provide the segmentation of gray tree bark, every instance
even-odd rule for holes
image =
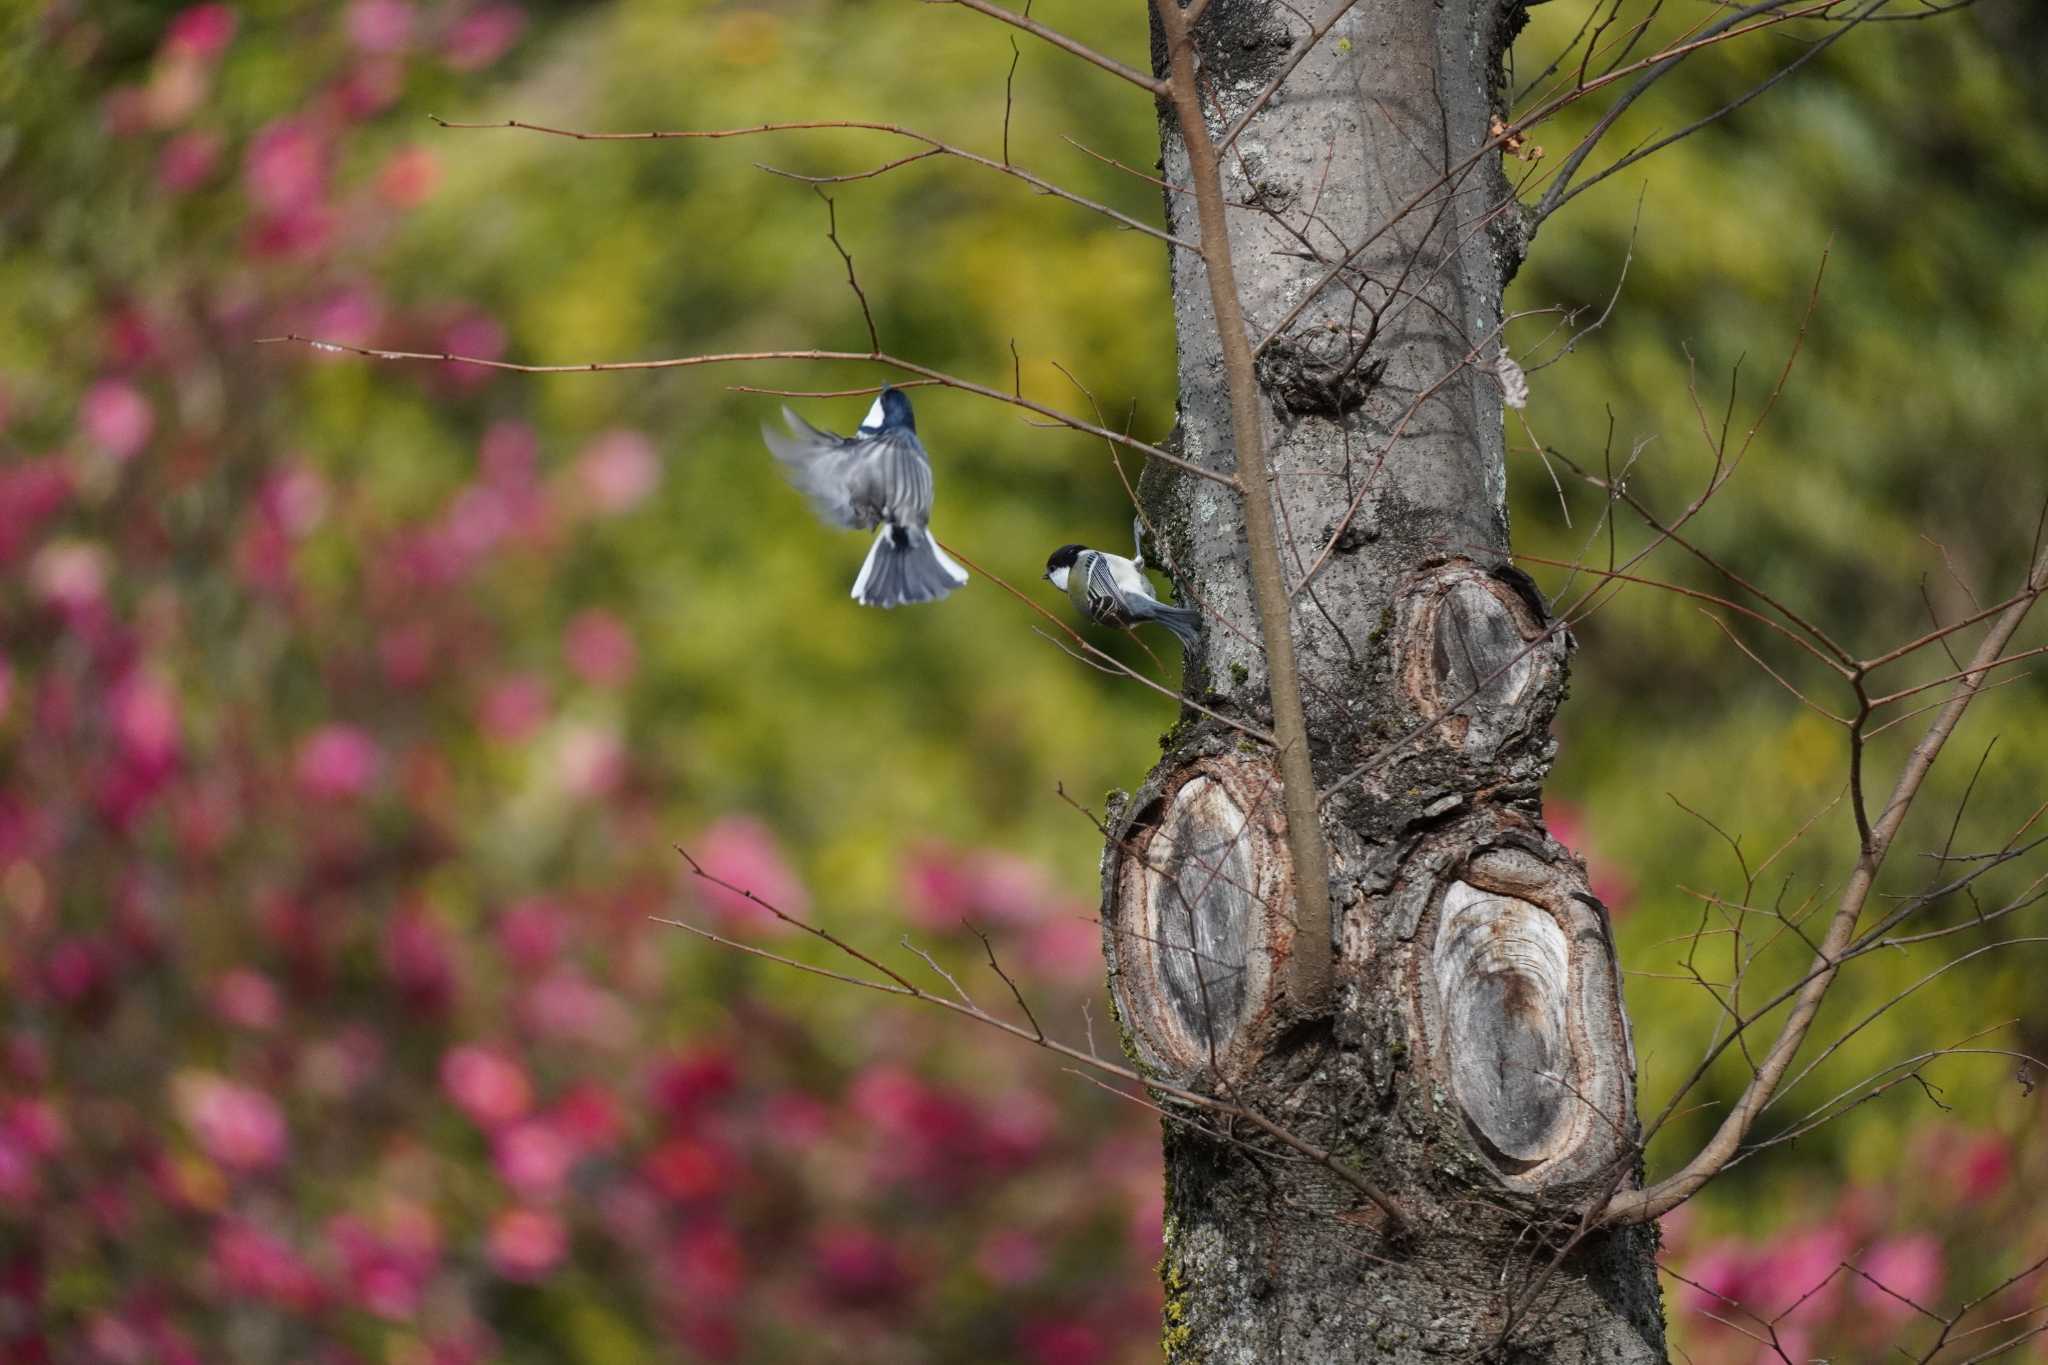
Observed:
[[[1252,341],[1280,329],[1258,360],[1265,437],[1276,509],[1329,866],[1332,942],[1297,942],[1292,865],[1273,752],[1188,709],[1143,787],[1112,810],[1103,918],[1111,984],[1128,1048],[1153,1077],[1217,1095],[1264,1115],[1392,1194],[1397,1221],[1332,1171],[1244,1126],[1172,1119],[1166,1123],[1166,1356],[1184,1362],[1379,1361],[1650,1362],[1666,1359],[1651,1227],[1591,1230],[1587,1211],[1639,1179],[1634,1064],[1606,916],[1575,857],[1545,834],[1539,805],[1570,643],[1532,584],[1509,565],[1501,391],[1493,368],[1504,286],[1526,245],[1496,154],[1477,156],[1501,97],[1501,58],[1518,13],[1491,0],[1364,0],[1318,44],[1222,156],[1235,268]],[[1247,563],[1244,509],[1230,489],[1154,464],[1141,491],[1158,554],[1209,622],[1185,673],[1187,694],[1260,727],[1271,726],[1267,673]],[[1280,0],[1215,0],[1195,29],[1204,102],[1219,140],[1285,64],[1309,25]],[[1180,455],[1221,472],[1234,469],[1232,415],[1208,282],[1197,254],[1175,249],[1171,267],[1179,333]],[[1302,951],[1333,954],[1335,988],[1327,1003],[1289,997],[1290,960]],[[1188,147],[1162,104],[1165,178],[1189,184]],[[1186,241],[1200,236],[1192,194],[1167,193],[1168,227]],[[1154,70],[1169,69],[1156,19]]]

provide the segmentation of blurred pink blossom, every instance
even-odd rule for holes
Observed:
[[[1934,1311],[1945,1280],[1945,1261],[1940,1242],[1930,1233],[1919,1232],[1880,1241],[1859,1260],[1863,1274],[1854,1281],[1858,1304],[1878,1318],[1895,1323],[1918,1316],[1914,1305]]]
[[[562,967],[552,971],[525,992],[520,1015],[527,1027],[540,1037],[573,1040],[601,1048],[617,1048],[632,1040],[633,1016],[617,995],[598,986],[574,968]]]
[[[216,59],[230,43],[237,27],[237,19],[234,7],[224,3],[205,3],[187,7],[172,18],[164,33],[162,48],[166,53],[201,59]]]
[[[1677,1297],[1681,1309],[1690,1314],[1709,1314],[1726,1317],[1732,1305],[1750,1302],[1759,1280],[1759,1259],[1747,1246],[1735,1239],[1724,1239],[1706,1246],[1676,1269],[1683,1275]]]
[[[570,668],[586,681],[599,686],[618,686],[627,681],[635,669],[637,654],[631,630],[616,616],[597,607],[578,612],[570,621],[564,633],[563,648]]]
[[[336,800],[360,797],[370,789],[382,769],[383,755],[374,740],[360,728],[343,724],[330,724],[316,731],[301,743],[296,762],[296,780],[302,792],[314,798]]]
[[[904,903],[914,923],[924,928],[943,931],[957,929],[972,905],[973,882],[965,862],[951,849],[939,844],[924,844],[914,848],[906,855],[902,876]]]
[[[30,567],[30,578],[40,599],[76,620],[92,617],[104,604],[109,557],[100,545],[76,540],[62,540],[49,543],[38,552]]]
[[[540,897],[529,897],[513,904],[499,916],[494,928],[499,948],[514,965],[524,971],[534,971],[551,965],[565,946],[568,935],[568,921],[552,902]]]
[[[523,1200],[549,1201],[559,1194],[578,1154],[572,1144],[547,1121],[528,1119],[499,1128],[493,1139],[494,1164],[500,1178]]]
[[[390,1321],[406,1321],[416,1314],[426,1285],[434,1274],[439,1262],[439,1233],[430,1215],[416,1206],[401,1204],[387,1209],[382,1232],[356,1213],[339,1215],[329,1221],[326,1240],[339,1251],[350,1296],[357,1307]]]
[[[1838,1224],[1828,1223],[1793,1232],[1765,1250],[1752,1290],[1768,1315],[1807,1325],[1830,1317],[1841,1295],[1845,1272],[1840,1269],[1852,1251],[1852,1239],[1848,1231]]]
[[[31,544],[40,527],[69,501],[73,481],[62,460],[48,457],[14,462],[0,469],[0,566],[10,562]]]
[[[110,306],[102,322],[102,349],[109,364],[120,368],[136,368],[150,364],[162,356],[166,339],[160,335],[159,327],[142,305],[124,301]]]
[[[990,1160],[1003,1166],[1017,1166],[1030,1162],[1046,1148],[1058,1126],[1058,1114],[1054,1105],[1039,1091],[1023,1086],[1012,1086],[1005,1089],[986,1104],[981,1114],[986,1152]]]
[[[118,460],[129,460],[147,444],[155,425],[154,412],[147,399],[134,387],[124,381],[108,379],[96,382],[86,392],[80,404],[79,423],[84,435],[92,444]]]
[[[873,1178],[882,1182],[920,1187],[928,1192],[965,1190],[993,1168],[1012,1167],[1038,1138],[1029,1128],[1030,1114],[1020,1111],[1008,1117],[1022,1121],[1022,1126],[991,1125],[964,1095],[923,1081],[898,1066],[880,1065],[868,1067],[849,1088],[847,1103],[870,1131]]]
[[[366,53],[343,76],[334,89],[334,105],[345,119],[359,121],[371,118],[388,110],[397,102],[403,90],[406,67],[400,57],[386,53]]]
[[[594,722],[572,722],[560,731],[555,750],[556,771],[563,789],[571,796],[593,798],[609,795],[617,789],[625,775],[626,766],[623,746],[615,728]]]
[[[200,131],[179,133],[167,141],[159,155],[156,168],[157,182],[162,189],[172,193],[188,193],[198,188],[212,177],[219,163],[224,141],[216,134]]]
[[[910,1270],[894,1247],[875,1231],[862,1227],[845,1226],[823,1228],[813,1238],[812,1259],[815,1286],[821,1297],[836,1307],[874,1310],[885,1309],[907,1297],[913,1283]]]
[[[233,1295],[258,1299],[303,1312],[318,1307],[324,1294],[313,1268],[284,1240],[244,1219],[229,1217],[215,1224],[210,1252],[213,1269],[224,1287]]]
[[[488,361],[502,358],[508,339],[505,329],[496,319],[481,313],[468,313],[443,327],[439,335],[439,349],[449,354]],[[436,368],[433,380],[442,386],[462,391],[473,390],[497,378],[497,372],[487,366],[454,364]]]
[[[1957,1162],[1959,1194],[1963,1200],[1974,1203],[1989,1200],[2004,1191],[2011,1177],[2013,1168],[2012,1145],[2002,1133],[1984,1132],[1974,1136],[1964,1145]]]
[[[1083,907],[1075,905],[1070,912],[1032,929],[1023,944],[1022,964],[1034,974],[1064,985],[1079,985],[1095,982],[1103,973],[1102,930],[1082,913]]]
[[[275,1166],[285,1157],[289,1137],[283,1113],[269,1096],[254,1088],[209,1071],[188,1069],[171,1080],[172,1103],[202,1149],[222,1165],[238,1170],[259,1171]]]
[[[182,854],[196,861],[204,861],[219,853],[241,826],[241,808],[234,782],[228,775],[216,770],[198,772],[173,792],[173,826]]]
[[[1042,867],[1014,854],[993,850],[968,852],[930,843],[914,850],[905,861],[903,876],[905,906],[914,922],[932,930],[953,930],[966,921],[1021,925],[1043,921],[1073,907],[1071,902],[1055,894]]]
[[[704,1108],[725,1098],[736,1090],[739,1078],[738,1064],[728,1050],[715,1044],[706,1044],[661,1062],[653,1070],[648,1086],[650,1104],[676,1126],[695,1123]]]
[[[447,1008],[456,994],[455,946],[452,937],[427,909],[412,905],[392,915],[386,923],[383,946],[384,965],[400,995],[414,1008],[435,1013]]]
[[[976,915],[1001,923],[1022,924],[1041,920],[1055,904],[1043,867],[1021,857],[998,851],[983,851],[974,855],[971,864]]]
[[[111,950],[101,939],[83,936],[72,936],[58,941],[51,946],[43,965],[43,981],[52,996],[60,1003],[73,1006],[93,1003],[108,986],[111,973],[110,960]]]
[[[258,505],[270,522],[291,539],[303,539],[325,518],[329,499],[327,483],[318,472],[300,463],[292,463],[278,470],[265,480],[257,494]]]
[[[661,467],[653,446],[643,434],[629,429],[617,429],[601,434],[582,450],[577,459],[576,474],[591,508],[604,515],[625,512],[645,498],[660,483]]]
[[[244,156],[243,178],[245,191],[257,208],[270,215],[282,218],[316,206],[324,200],[330,172],[331,149],[325,138],[303,119],[286,118],[273,121],[253,137]]]
[[[549,1112],[549,1120],[553,1127],[582,1154],[598,1154],[611,1150],[623,1135],[623,1120],[618,1101],[597,1081],[584,1081],[573,1086],[561,1096]]]
[[[212,996],[214,1010],[224,1020],[238,1027],[258,1032],[267,1032],[276,1028],[282,1019],[282,1005],[277,989],[267,976],[249,967],[236,967],[220,975],[213,983]]]
[[[707,1198],[724,1190],[732,1177],[731,1164],[720,1150],[705,1142],[678,1135],[660,1143],[642,1158],[641,1171],[651,1186],[665,1196],[680,1203],[689,1203]]]
[[[522,1282],[537,1281],[546,1277],[562,1260],[567,1250],[567,1231],[560,1219],[549,1213],[527,1208],[513,1208],[503,1212],[493,1221],[488,1237],[488,1255],[493,1268],[501,1277]]]
[[[525,25],[525,17],[517,7],[508,3],[486,3],[463,14],[449,29],[442,46],[443,58],[448,65],[457,70],[476,70],[492,65],[516,42]]]
[[[549,707],[548,689],[544,681],[534,674],[520,673],[501,678],[489,685],[479,706],[478,715],[479,728],[487,738],[504,743],[516,743],[531,737],[547,718]]]
[[[335,215],[323,204],[309,203],[302,207],[286,213],[258,217],[247,232],[247,249],[251,254],[261,257],[286,258],[316,256],[328,244],[335,226]]]
[[[1553,836],[1586,862],[1591,890],[1613,916],[1618,918],[1626,913],[1634,899],[1635,889],[1625,870],[1601,856],[1589,832],[1582,811],[1573,803],[1551,798],[1545,801],[1545,817]]]
[[[678,1235],[671,1252],[671,1262],[676,1280],[691,1295],[702,1300],[716,1301],[730,1298],[745,1288],[747,1269],[744,1251],[730,1227],[721,1222],[706,1221],[694,1224]]]
[[[180,750],[181,725],[176,697],[160,680],[146,673],[135,674],[117,688],[110,699],[115,731],[126,755],[153,774],[169,768],[176,760]]]
[[[1024,1323],[1017,1334],[1024,1365],[1103,1365],[1111,1359],[1111,1348],[1099,1330],[1090,1324],[1072,1319],[1044,1318]]]
[[[10,1137],[21,1145],[24,1150],[38,1158],[48,1158],[64,1148],[69,1138],[68,1126],[56,1105],[44,1098],[20,1098],[9,1104],[0,1120],[0,1133]]]
[[[383,632],[377,642],[377,654],[385,676],[396,688],[409,689],[421,687],[430,680],[437,644],[433,626],[423,621],[410,621]]]
[[[439,185],[441,177],[440,161],[432,152],[422,146],[412,145],[398,150],[389,157],[377,175],[376,186],[379,197],[395,208],[411,209],[426,201]]]
[[[1687,1257],[1697,1218],[1695,1207],[1688,1203],[1671,1210],[1657,1220],[1660,1242],[1660,1260],[1674,1263]]]
[[[204,104],[211,92],[212,75],[207,62],[169,50],[152,68],[141,94],[141,117],[149,127],[161,130],[181,126]]]
[[[685,885],[701,907],[728,926],[744,926],[751,931],[789,932],[793,930],[740,892],[748,892],[792,917],[802,918],[810,909],[807,891],[782,854],[773,833],[761,821],[744,815],[721,818],[701,833],[689,850],[708,877],[729,884],[725,887],[685,872]]]
[[[346,344],[365,345],[375,340],[384,323],[385,306],[380,293],[368,285],[352,284],[327,292],[300,312],[300,321],[296,329],[319,339]]]
[[[0,1209],[23,1210],[36,1201],[41,1193],[36,1159],[18,1140],[0,1130]]]
[[[1156,1179],[1148,1178],[1132,1202],[1125,1226],[1125,1237],[1132,1251],[1144,1262],[1155,1262],[1163,1251],[1164,1201],[1163,1185]]]
[[[483,480],[493,485],[527,491],[536,487],[540,441],[537,434],[525,421],[501,420],[492,423],[485,431],[479,444],[478,463]]]
[[[440,1070],[441,1084],[451,1099],[480,1127],[493,1130],[525,1115],[532,1102],[532,1091],[525,1070],[515,1061],[500,1052],[479,1045],[467,1044],[455,1047],[444,1056]]]
[[[401,51],[410,45],[416,17],[413,7],[404,0],[353,0],[346,11],[345,24],[350,40],[359,48],[367,52],[388,53]]]

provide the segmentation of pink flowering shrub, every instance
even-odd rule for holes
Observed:
[[[688,878],[671,845],[681,838],[710,872],[799,916],[821,912],[795,841],[736,802],[679,822],[658,811],[692,769],[689,755],[645,753],[637,726],[669,621],[599,574],[538,601],[519,585],[648,520],[666,478],[667,443],[615,418],[554,449],[487,370],[385,373],[398,404],[460,445],[460,472],[391,500],[369,469],[417,450],[329,442],[306,416],[331,357],[252,350],[249,338],[287,330],[500,355],[508,326],[469,296],[394,288],[376,253],[395,220],[429,211],[466,146],[422,136],[412,97],[473,91],[519,50],[529,18],[517,5],[355,0],[279,11],[201,3],[109,46],[53,10],[49,36],[77,58],[76,99],[101,109],[101,152],[79,172],[156,216],[121,226],[159,252],[148,287],[87,286],[100,303],[43,382],[0,390],[0,563],[11,586],[0,634],[0,1024],[0,1359],[12,1362],[409,1361],[479,1365],[572,1321],[638,1359],[803,1360],[850,1334],[873,1360],[919,1350],[1025,1360],[1144,1359],[1156,1335],[1157,1163],[1099,1161],[1105,1141],[1149,1151],[1143,1110],[1049,1081],[1032,1059],[899,1011],[872,1037],[815,1043],[807,993],[649,921],[680,913],[754,941],[791,935],[747,897]],[[995,852],[947,851],[973,883],[955,909],[983,920],[1052,1008],[1094,983],[1094,930],[1038,867]],[[920,930],[939,953],[970,952],[958,918],[919,910]],[[288,52],[292,82],[261,75]]]
[[[1911,1185],[1845,1188],[1832,1202],[1782,1223],[1765,1235],[1698,1238],[1694,1212],[1685,1206],[1663,1220],[1666,1288],[1677,1340],[1692,1359],[1710,1365],[1768,1365],[1832,1354],[1837,1358],[1878,1359],[1894,1345],[1935,1340],[1944,1317],[1956,1310],[1952,1281],[1962,1268],[2000,1288],[1980,1310],[1987,1320],[2013,1315],[2021,1330],[2048,1277],[2030,1265],[2041,1257],[2039,1210],[2011,1166],[2018,1152],[2001,1133],[1939,1122],[1923,1126],[1916,1139],[1926,1178]],[[1975,1234],[1987,1215],[1998,1225],[2027,1229],[2008,1241],[1986,1242]]]

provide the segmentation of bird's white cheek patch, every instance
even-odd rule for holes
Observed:
[[[868,411],[861,424],[863,428],[873,428],[878,429],[884,424],[885,418],[883,404],[879,394]]]
[[[1050,581],[1057,591],[1065,592],[1068,588],[1069,569],[1065,567],[1059,567],[1051,571]]]

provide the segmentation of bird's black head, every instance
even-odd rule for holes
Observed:
[[[1049,578],[1052,573],[1059,569],[1072,567],[1086,547],[1078,544],[1067,544],[1054,551],[1048,559],[1044,576]]]
[[[898,429],[915,430],[915,420],[910,401],[905,393],[893,387],[884,388],[878,399],[883,413],[882,429]]]

